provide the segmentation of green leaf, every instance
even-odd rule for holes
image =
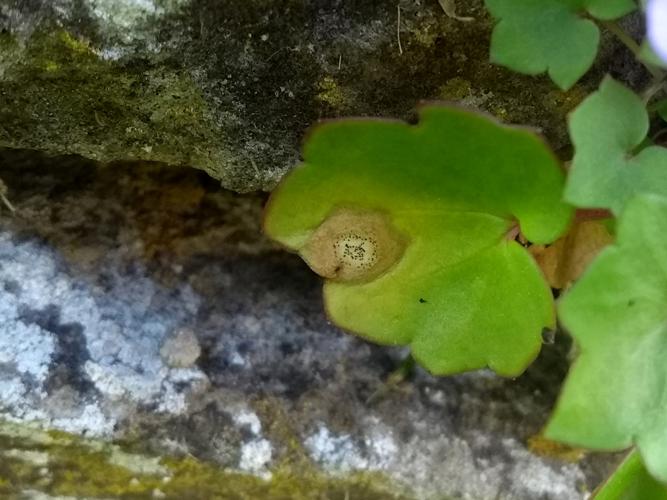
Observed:
[[[636,443],[650,473],[667,482],[667,299],[667,198],[654,195],[642,195],[631,200],[619,221],[616,244],[604,250],[581,279],[563,299],[559,306],[559,319],[579,344],[580,355],[571,368],[562,393],[546,432],[547,437],[580,446],[603,450],[618,450]]]
[[[485,0],[487,8],[499,22],[494,29],[491,41],[491,60],[519,72],[534,75],[546,72],[557,85],[565,90],[571,87],[591,66],[596,56],[600,34],[599,30],[593,21],[581,17],[587,12],[594,17],[605,20],[616,19],[634,10],[636,6],[633,0]]]
[[[575,5],[578,4],[584,8],[594,17],[601,20],[614,20],[633,12],[637,7],[634,0],[587,0],[589,1],[575,2]]]
[[[543,142],[528,130],[501,126],[490,118],[457,108],[432,106],[421,109],[421,121],[416,127],[400,122],[361,119],[330,122],[316,128],[304,147],[305,163],[291,172],[271,196],[264,225],[268,235],[300,254],[317,273],[327,278],[324,289],[325,304],[331,318],[342,327],[382,344],[410,345],[417,360],[434,373],[446,374],[488,366],[504,375],[518,375],[540,350],[542,328],[555,323],[551,293],[532,258],[520,245],[506,237],[518,218],[526,238],[543,243],[555,240],[566,228],[572,211],[559,199],[564,180],[558,163]]]
[[[658,107],[657,112],[660,117],[663,121],[667,121],[667,100],[664,101],[660,103],[662,104]]]
[[[643,464],[639,455],[634,449],[624,460],[609,479],[600,488],[595,495],[595,500],[639,500],[643,499],[658,500],[667,500],[667,486],[655,480],[648,472]]]
[[[667,68],[667,64],[658,56],[647,41],[644,41],[640,47],[640,50],[638,56],[641,61],[650,66],[663,69]]]
[[[667,99],[663,99],[656,102],[652,105],[650,109],[658,114],[658,115],[662,120],[667,122]]]
[[[565,194],[566,200],[578,207],[610,208],[616,215],[620,213],[629,197],[639,193],[667,194],[667,149],[657,146],[650,146],[633,153],[645,140],[649,129],[649,120],[647,111],[639,97],[621,84],[607,77],[602,83],[599,90],[585,99],[570,117],[569,132],[576,150],[568,178]]]

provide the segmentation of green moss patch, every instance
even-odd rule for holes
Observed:
[[[301,463],[298,469],[285,465],[273,471],[270,479],[222,469],[213,464],[198,460],[194,457],[155,457],[125,451],[121,446],[82,439],[62,432],[45,432],[20,424],[0,423],[0,496],[9,497],[30,490],[56,495],[80,497],[136,499],[152,496],[156,498],[228,499],[249,500],[321,500],[328,499],[401,500],[409,498],[380,474],[354,474],[343,477],[331,477]]]
[[[168,65],[157,66],[135,60],[130,64],[103,59],[84,42],[64,30],[45,34],[35,33],[24,49],[8,35],[0,37],[0,93],[4,101],[0,111],[0,146],[41,150],[51,154],[78,154],[100,161],[109,161],[117,159],[150,160],[198,167],[220,179],[225,136],[208,115],[207,106],[190,76],[183,71],[170,69]]]

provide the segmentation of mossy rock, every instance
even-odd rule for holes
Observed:
[[[228,188],[240,191],[270,189],[298,161],[300,143],[306,129],[318,119],[354,115],[411,118],[420,99],[442,99],[479,107],[507,121],[541,127],[556,148],[567,145],[563,116],[582,99],[581,90],[559,93],[547,79],[522,77],[487,62],[491,21],[479,0],[459,6],[463,14],[475,17],[471,23],[448,18],[437,3],[387,0],[324,3],[301,0],[237,0],[221,3],[214,0],[167,0],[151,2],[74,2],[59,10],[47,2],[12,2],[0,0],[0,146],[40,150],[49,154],[76,154],[104,162],[119,160],[149,160],[202,168]]]
[[[29,426],[0,422],[0,494],[4,498],[33,498],[36,492],[68,498],[150,498],[244,500],[308,500],[356,498],[367,500],[406,500],[411,499],[378,474],[354,474],[347,477],[330,477],[309,468],[302,468],[297,472],[287,467],[275,471],[267,478],[225,470],[209,463],[200,461],[191,456],[175,457],[150,456],[126,450],[117,445],[88,440],[60,432],[46,432]]]

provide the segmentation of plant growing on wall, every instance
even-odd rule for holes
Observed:
[[[267,234],[301,256],[315,272],[325,278],[324,295],[328,315],[340,326],[380,344],[409,345],[414,358],[434,374],[445,375],[487,366],[503,376],[518,376],[538,354],[543,329],[555,327],[557,316],[580,350],[545,433],[549,438],[598,450],[637,448],[599,494],[601,498],[618,498],[627,493],[633,498],[667,498],[667,359],[667,149],[648,139],[652,115],[666,113],[665,78],[660,57],[667,55],[667,25],[655,27],[657,20],[667,18],[667,0],[649,0],[638,5],[632,0],[485,0],[496,21],[490,48],[492,61],[528,75],[546,72],[559,87],[569,89],[591,67],[598,49],[601,27],[615,34],[646,66],[652,81],[640,95],[609,76],[571,114],[568,127],[575,152],[567,173],[545,143],[531,130],[502,125],[481,113],[450,106],[430,105],[422,108],[418,125],[366,119],[338,120],[316,126],[305,144],[302,164],[293,170],[271,196],[265,222]],[[614,21],[640,8],[648,12],[649,41],[641,47]],[[609,218],[615,229],[612,243],[592,257],[613,238],[600,223],[585,227],[587,219]],[[566,289],[556,306],[549,286]]]
[[[519,375],[539,352],[542,328],[555,326],[552,295],[535,262],[521,245],[514,241],[519,226],[528,239],[547,244],[565,232],[572,211],[560,198],[565,178],[554,156],[537,136],[526,130],[501,126],[492,119],[460,109],[431,106],[423,108],[418,126],[373,120],[337,121],[320,126],[312,133],[304,150],[305,163],[294,170],[272,196],[264,225],[268,234],[302,256],[312,269],[327,279],[324,294],[328,313],[341,326],[380,343],[411,346],[414,357],[435,374],[448,374],[488,366],[506,376]]]

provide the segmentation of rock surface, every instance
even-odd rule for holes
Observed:
[[[459,2],[459,14],[475,18],[469,23],[447,17],[437,0],[93,0],[0,0],[0,146],[33,149],[52,154],[75,154],[105,162],[113,160],[153,160],[202,168],[226,187],[241,192],[272,188],[282,175],[297,162],[303,132],[318,119],[354,115],[414,118],[414,109],[420,100],[441,99],[478,107],[506,121],[541,128],[556,149],[568,146],[563,116],[584,97],[581,87],[567,93],[560,92],[546,79],[521,76],[487,62],[491,22],[480,0]]]
[[[565,340],[545,346],[536,364],[517,380],[502,379],[484,371],[438,379],[418,371],[411,380],[393,386],[386,381],[404,353],[400,350],[372,345],[338,330],[326,321],[321,305],[320,282],[299,259],[278,249],[260,235],[262,196],[232,194],[198,171],[145,164],[114,164],[104,167],[72,158],[44,159],[33,154],[5,151],[0,158],[0,176],[6,183],[17,214],[0,213],[0,406],[4,420],[24,426],[31,422],[41,427],[122,444],[124,460],[153,463],[152,475],[171,477],[170,468],[181,457],[266,479],[271,486],[288,470],[312,491],[288,498],[355,498],[584,499],[618,457],[592,456],[582,459],[577,452],[563,450],[550,457],[534,453],[549,447],[536,438],[553,404],[567,365]],[[178,499],[179,480],[163,484],[122,466],[111,488],[101,478],[96,491],[87,480],[65,487],[60,460],[71,452],[22,443],[15,434],[34,432],[10,430],[0,425],[0,451],[12,460],[33,464],[21,490],[86,497],[119,495],[118,491],[153,491]],[[363,473],[365,490],[355,482],[337,486],[313,486],[312,477],[325,474],[347,481]],[[274,491],[218,498],[286,498],[277,485]],[[108,465],[82,474],[105,478]],[[0,464],[0,493],[7,480],[8,473]],[[75,471],[88,458],[66,465]],[[109,461],[118,454],[116,449],[104,453]]]

